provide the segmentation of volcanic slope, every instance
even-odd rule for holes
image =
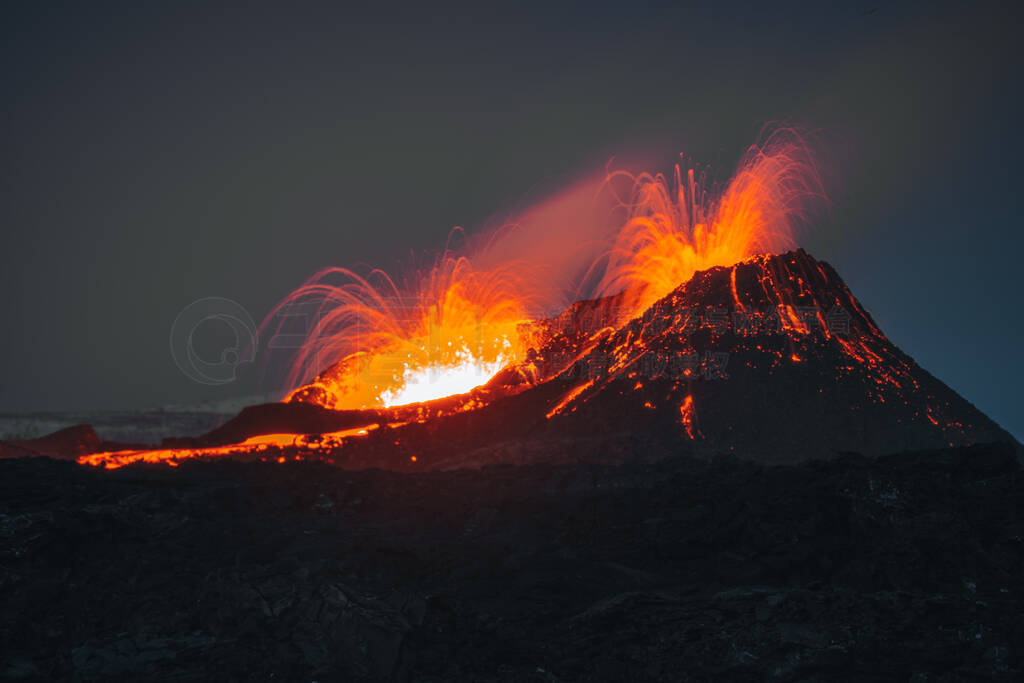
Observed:
[[[640,316],[598,340],[586,354],[548,383],[566,388],[548,412],[549,429],[565,434],[635,432],[693,444],[694,448],[737,452],[774,462],[797,461],[810,455],[851,451],[872,456],[901,449],[946,447],[1015,439],[899,349],[884,334],[831,266],[799,249],[779,255],[755,257],[735,265],[699,272]]]
[[[993,442],[1016,443],[1012,436],[890,342],[832,267],[799,250],[701,271],[633,320],[627,318],[617,297],[579,302],[559,317],[537,323],[547,329],[546,339],[523,364],[507,368],[485,386],[463,396],[387,411],[355,411],[347,420],[359,421],[360,412],[382,427],[333,451],[327,458],[342,466],[406,469],[476,467],[491,463],[650,460],[670,454],[731,452],[766,462],[785,463],[851,452],[872,456],[904,449],[935,448]],[[258,432],[263,418],[227,425],[248,435]],[[310,405],[303,410],[323,414],[325,422],[338,414]],[[300,407],[266,407],[283,413]],[[311,430],[306,415],[301,433]]]

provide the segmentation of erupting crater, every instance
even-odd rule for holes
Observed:
[[[565,295],[532,260],[500,248],[502,235],[463,253],[448,249],[430,267],[413,272],[399,284],[380,269],[364,274],[338,267],[319,272],[273,310],[264,328],[294,305],[313,307],[315,323],[295,355],[284,402],[253,407],[204,437],[168,440],[159,448],[107,449],[78,456],[78,462],[110,468],[137,462],[178,463],[189,458],[228,457],[278,461],[317,458],[345,467],[448,468],[507,462],[658,457],[675,452],[734,452],[780,462],[851,451],[874,454],[902,449],[1014,440],[994,423],[893,345],[830,266],[794,248],[794,229],[808,203],[824,194],[806,147],[793,133],[783,130],[748,152],[732,179],[719,192],[708,188],[704,176],[677,166],[672,176],[610,172],[601,184],[622,220],[609,235],[584,225],[577,252],[565,255],[565,263],[587,263],[560,314],[546,317],[541,311]],[[562,255],[552,247],[544,256],[555,264]]]
[[[467,392],[486,383],[505,366],[519,365],[528,384],[544,380],[526,360],[530,352],[551,341],[548,328],[536,325],[537,276],[522,259],[511,259],[489,268],[473,268],[471,258],[446,252],[433,268],[401,289],[382,271],[373,271],[367,279],[343,268],[321,272],[285,300],[278,309],[310,300],[318,307],[318,321],[292,365],[291,382],[307,381],[286,398],[338,409],[367,409],[421,402]],[[603,320],[611,330],[645,310],[701,269],[730,265],[755,254],[774,253],[794,246],[793,229],[807,199],[823,194],[808,149],[791,131],[771,135],[765,144],[751,148],[720,195],[709,192],[691,168],[685,175],[677,165],[671,181],[663,175],[609,173],[603,189],[613,195],[626,220],[605,246],[599,245],[583,281],[596,280],[594,295],[615,298],[615,317]],[[337,359],[309,381],[318,363]]]

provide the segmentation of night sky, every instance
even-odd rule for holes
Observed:
[[[363,262],[389,267],[412,252],[442,248],[452,225],[478,231],[615,158],[645,157],[666,172],[682,152],[724,178],[767,123],[780,120],[814,132],[831,202],[798,241],[816,257],[831,262],[895,343],[1019,438],[1024,437],[1021,284],[1024,242],[1018,206],[1022,179],[1020,13],[1007,5],[869,2],[852,3],[708,3],[709,7],[520,3],[510,10],[416,4],[350,8],[340,3],[237,7],[145,3],[5,4],[1,23],[0,286],[4,294],[0,412],[143,408],[237,397],[274,388],[250,366],[240,368],[238,381],[213,386],[193,382],[176,367],[169,350],[170,328],[178,313],[196,299],[225,296],[257,319],[319,267]]]

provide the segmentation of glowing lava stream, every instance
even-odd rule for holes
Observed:
[[[283,449],[296,448],[306,451],[330,450],[343,444],[347,439],[364,436],[379,426],[375,423],[335,432],[316,435],[282,434],[270,434],[254,436],[242,442],[225,446],[211,447],[140,450],[127,450],[97,453],[80,456],[76,461],[80,464],[99,466],[109,469],[115,469],[123,466],[140,462],[151,463],[164,463],[176,467],[179,460],[191,458],[277,451]]]

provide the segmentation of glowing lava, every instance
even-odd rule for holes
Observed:
[[[428,401],[447,396],[462,394],[484,384],[513,359],[511,355],[501,355],[492,362],[481,361],[465,350],[456,354],[457,359],[455,363],[447,366],[429,366],[415,369],[406,367],[403,376],[403,382],[399,389],[383,391],[380,396],[382,404],[386,407],[398,406]]]
[[[693,440],[698,434],[695,427],[695,412],[693,404],[693,400],[691,395],[687,395],[680,407],[681,422],[690,440]]]
[[[428,272],[419,274],[406,287],[399,287],[379,269],[365,278],[347,269],[331,269],[320,272],[277,307],[280,312],[293,305],[313,303],[316,307],[316,323],[296,356],[289,383],[300,386],[285,399],[308,402],[334,409],[369,409],[421,402],[466,392],[486,382],[504,366],[524,358],[529,341],[522,324],[529,320],[519,270],[509,267],[475,270],[468,258],[447,253]]]
[[[367,436],[370,431],[379,428],[378,424],[366,425],[330,433],[311,435],[287,434],[270,434],[255,436],[239,443],[225,446],[192,448],[176,448],[143,450],[135,449],[95,453],[77,457],[77,463],[113,469],[136,463],[162,463],[176,467],[180,460],[195,458],[244,454],[269,455],[292,449],[303,452],[316,451],[327,451],[340,446],[349,439]],[[276,461],[283,464],[288,459],[284,456],[277,456]]]
[[[684,176],[677,164],[671,184],[663,174],[612,174],[633,179],[632,197],[622,202],[631,214],[608,254],[599,288],[600,295],[624,292],[627,315],[636,316],[698,272],[717,266],[730,266],[754,255],[779,253],[794,247],[793,228],[808,198],[822,196],[821,184],[806,144],[792,131],[782,130],[771,135],[763,145],[750,148],[721,195],[710,193],[691,168]]]

